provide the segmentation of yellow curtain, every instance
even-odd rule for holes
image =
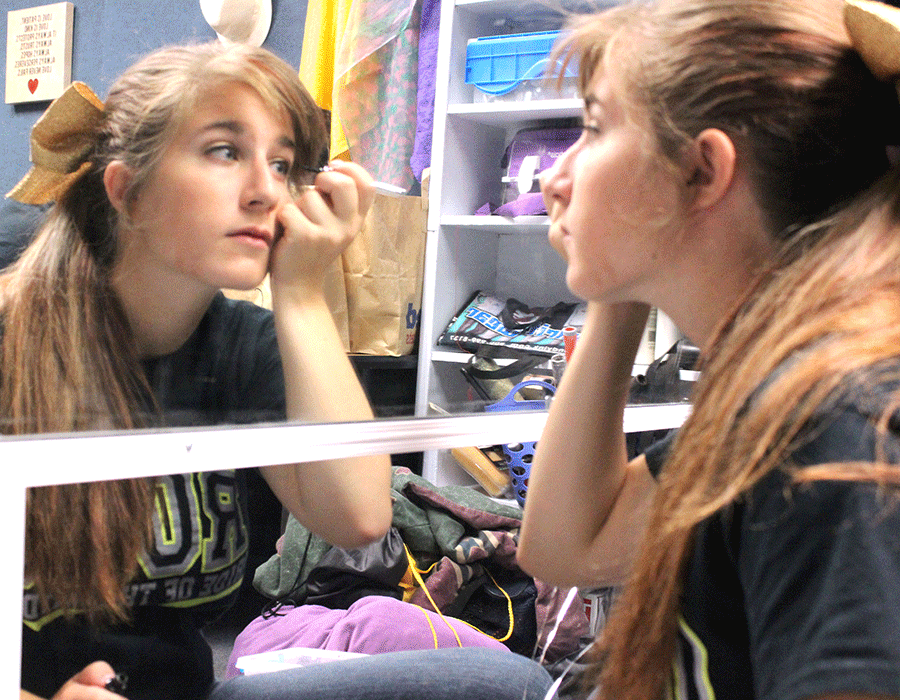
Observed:
[[[300,78],[320,107],[331,111],[331,130],[330,157],[350,160],[348,143],[342,126],[336,102],[333,98],[336,56],[344,36],[353,0],[314,0],[308,3],[302,47],[299,74]]]

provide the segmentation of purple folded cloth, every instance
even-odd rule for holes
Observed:
[[[388,596],[369,596],[356,601],[346,610],[313,605],[284,608],[275,616],[255,618],[237,637],[226,669],[226,679],[239,675],[235,662],[242,656],[295,647],[332,650],[371,654],[408,650],[458,647],[457,636],[463,647],[484,647],[509,651],[505,645],[455,618],[444,616]]]
[[[497,216],[517,216],[536,215],[547,214],[546,209],[542,194],[538,192],[536,193],[528,193],[521,195],[516,199],[501,206],[492,213]]]
[[[490,203],[485,203],[475,211],[475,215],[484,216],[489,216],[491,215],[512,217],[534,215],[542,215],[547,213],[542,194],[540,193],[526,193],[511,202],[502,205],[494,209]]]

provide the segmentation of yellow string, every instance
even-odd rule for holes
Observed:
[[[439,649],[439,645],[436,630],[432,622],[430,617],[425,609],[417,605],[413,605],[416,607],[422,612],[426,619],[431,630],[435,649]]]
[[[404,545],[410,568],[417,583],[421,587],[435,611],[448,627],[453,634],[459,647],[462,648],[463,645],[456,631],[443,615],[436,604],[426,586],[415,561],[406,545]],[[435,643],[435,648],[438,648],[438,644],[436,632],[432,624],[432,631]],[[423,608],[423,612],[428,619],[427,613]],[[434,565],[424,572],[430,571]],[[429,625],[431,625],[430,617],[429,619]]]
[[[404,545],[409,563],[409,570],[419,587],[421,587],[435,611],[452,631],[459,646],[463,646],[457,632],[444,617],[432,597],[421,575],[429,572],[436,566],[437,562],[425,570],[420,570],[414,558],[406,545]],[[509,627],[505,635],[499,638],[494,637],[481,630],[474,625],[463,620],[459,620],[484,635],[501,642],[507,641],[511,637],[514,630],[514,617],[512,600],[508,593],[503,589],[489,571],[485,568],[487,574],[506,599],[509,621]],[[437,649],[437,637],[433,625],[432,630]]]
[[[495,585],[500,591],[506,599],[507,603],[507,608],[510,624],[507,633],[502,637],[497,639],[502,642],[507,640],[511,637],[514,630],[514,617],[512,600],[508,593],[503,589],[489,571],[485,567],[485,571]]]
[[[426,569],[419,569],[415,560],[409,551],[407,546],[404,544],[408,562],[408,569],[404,574],[399,584],[400,587],[405,590],[403,597],[404,602],[409,602],[415,591],[420,585],[421,577],[416,574],[428,574],[436,567],[438,562],[434,562],[431,566]]]

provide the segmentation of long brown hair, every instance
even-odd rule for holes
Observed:
[[[576,23],[558,55],[579,62],[582,91],[599,71],[611,71],[624,82],[631,106],[649,116],[653,143],[662,157],[674,165],[686,144],[706,128],[720,128],[732,138],[750,177],[778,252],[771,264],[719,328],[704,352],[702,377],[693,394],[693,412],[680,431],[662,474],[640,555],[598,643],[592,677],[602,696],[622,700],[659,700],[665,694],[675,652],[682,577],[698,523],[742,498],[765,474],[785,466],[805,423],[833,403],[848,380],[898,357],[900,343],[900,174],[891,170],[884,150],[900,122],[894,86],[879,84],[850,47],[841,27],[840,3],[787,0],[666,0],[618,8]],[[900,482],[900,471],[883,464],[823,465],[796,478],[844,478]],[[896,396],[877,426],[883,436],[900,399]]]
[[[125,72],[111,88],[88,169],[59,197],[31,246],[0,280],[0,329],[0,432],[7,435],[152,427],[161,424],[126,317],[109,279],[118,254],[118,215],[107,198],[102,180],[106,165],[121,159],[134,175],[125,200],[133,204],[167,148],[174,133],[201,96],[229,81],[251,86],[273,112],[289,116],[296,146],[292,182],[300,180],[302,167],[316,165],[327,144],[323,114],[300,83],[296,71],[266,50],[235,44],[212,43],[164,48],[148,55]],[[36,488],[28,491],[25,576],[46,604],[80,610],[96,620],[126,616],[125,584],[135,574],[139,558],[150,542],[153,482],[141,479]]]

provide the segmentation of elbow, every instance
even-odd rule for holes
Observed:
[[[518,544],[516,556],[519,567],[530,576],[544,583],[562,588],[579,587],[599,587],[620,585],[624,577],[623,567],[616,564],[608,566],[599,565],[587,551],[576,553],[561,547],[553,548],[547,546],[545,542],[529,539],[526,528]]]
[[[377,541],[385,537],[391,527],[393,518],[393,503],[388,489],[379,490],[377,498],[370,494],[368,498],[354,499],[345,503],[336,512],[332,510],[329,517],[322,523],[324,531],[319,534],[331,544],[346,549],[356,549]]]
[[[341,541],[333,543],[346,549],[362,547],[385,537],[391,527],[393,519],[393,500],[391,494],[391,481],[390,462],[384,459],[385,469],[373,469],[384,477],[369,482],[367,486],[348,499],[343,509],[343,516],[334,520],[341,533]]]
[[[381,507],[369,509],[365,512],[360,513],[354,518],[346,520],[343,527],[330,538],[332,544],[345,549],[354,549],[366,546],[385,537],[389,530],[392,522],[392,514],[390,505],[386,508]]]
[[[527,574],[542,581],[549,582],[545,574],[544,568],[541,565],[541,559],[534,553],[532,548],[527,546],[520,540],[516,553],[516,561],[519,567]]]
[[[562,585],[557,581],[561,577],[565,577],[566,571],[559,567],[557,562],[547,555],[545,548],[528,536],[528,528],[524,526],[521,532],[516,554],[517,563],[522,570],[534,578],[552,585]]]
[[[517,552],[517,563],[522,570],[535,579],[547,584],[563,589],[574,587],[585,588],[591,588],[621,585],[622,577],[618,572],[608,572],[596,570],[587,570],[582,566],[566,566],[548,557],[535,556],[529,548],[524,550],[520,548]]]
[[[519,567],[527,574],[544,583],[560,587],[568,587],[576,584],[570,581],[569,571],[557,565],[541,553],[537,547],[525,545],[520,541],[516,556]]]

